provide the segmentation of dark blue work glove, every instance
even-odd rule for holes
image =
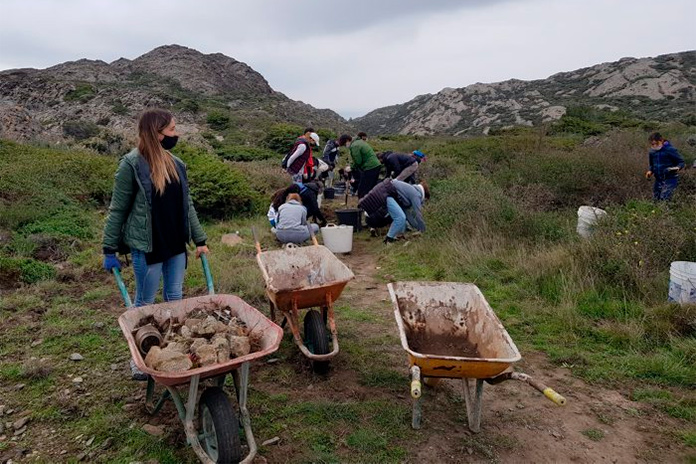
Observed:
[[[103,266],[106,271],[111,273],[113,268],[119,269],[120,270],[122,265],[120,261],[115,254],[105,254],[104,259]]]

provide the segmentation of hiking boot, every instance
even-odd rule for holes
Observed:
[[[132,380],[139,381],[147,381],[148,377],[148,375],[139,370],[135,364],[133,359],[131,359],[129,364],[132,375]]]
[[[396,242],[396,239],[388,236],[386,236],[383,243],[388,244]]]

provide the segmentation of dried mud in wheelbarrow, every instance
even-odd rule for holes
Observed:
[[[408,352],[410,363],[420,366],[424,376],[459,378],[490,378],[500,373],[522,358],[519,351],[503,326],[477,287],[473,284],[433,282],[397,282],[389,285],[395,309],[395,314],[403,348]]]
[[[286,311],[290,309],[294,299],[298,308],[306,308],[326,305],[328,293],[332,302],[337,300],[345,286],[355,275],[327,248],[323,246],[309,246],[261,252],[257,255],[257,260],[264,276],[267,288],[267,295],[280,311]]]

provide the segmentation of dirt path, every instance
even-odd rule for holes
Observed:
[[[677,421],[647,405],[632,401],[623,393],[590,385],[570,374],[569,370],[551,364],[543,353],[526,352],[522,361],[516,365],[517,370],[527,373],[550,385],[568,399],[566,407],[556,406],[531,387],[516,381],[484,386],[481,432],[475,435],[468,430],[460,380],[445,380],[435,388],[426,388],[423,409],[423,426],[409,447],[409,462],[449,462],[453,463],[498,462],[510,463],[529,462],[627,463],[642,462],[685,462],[688,452],[676,442],[670,431],[678,427]],[[379,277],[380,268],[376,254],[364,252],[364,244],[357,242],[354,253],[342,259],[357,274],[345,296],[345,301],[358,308],[372,306],[377,302],[385,302],[389,297],[386,286]],[[394,369],[407,371],[405,356],[400,346],[395,346]],[[365,333],[376,330],[397,330],[394,326],[364,326]],[[393,318],[391,305],[386,303],[378,306],[384,309],[384,320]],[[398,395],[395,401],[410,403],[406,381],[403,395]]]

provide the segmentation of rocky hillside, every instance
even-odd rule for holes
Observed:
[[[111,63],[84,59],[61,64],[45,69],[15,69],[0,72],[0,137],[16,140],[35,140],[58,143],[79,141],[102,151],[115,151],[133,135],[136,117],[147,106],[169,107],[177,114],[180,131],[194,138],[211,130],[211,114],[214,120],[212,126],[220,128],[220,120],[228,120],[238,143],[255,139],[264,128],[275,122],[289,122],[304,126],[309,124],[328,129],[339,130],[346,127],[346,121],[332,110],[320,110],[301,102],[295,101],[272,89],[264,77],[245,64],[220,53],[206,55],[192,49],[176,45],[158,47],[132,61],[122,58]]]
[[[533,125],[560,118],[569,106],[584,105],[595,106],[609,110],[622,109],[641,117],[659,120],[680,119],[690,113],[696,112],[696,50],[649,58],[624,58],[616,62],[605,63],[574,71],[555,74],[546,79],[530,81],[512,80],[489,84],[479,83],[456,89],[446,88],[435,94],[421,95],[406,103],[378,109],[351,121],[360,129],[372,134],[398,133],[427,135],[434,134],[461,135],[471,133],[487,133],[490,128],[517,125]]]

